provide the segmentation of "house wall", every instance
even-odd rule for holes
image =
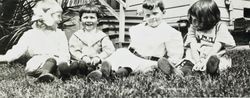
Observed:
[[[179,19],[186,18],[187,12],[189,8],[193,3],[197,1],[198,0],[163,0],[164,4],[165,4],[166,14],[164,17],[165,20],[166,18],[166,21],[172,23],[170,22],[175,22],[179,20]],[[250,8],[250,0],[232,0],[233,11],[231,14],[232,19],[243,17],[243,8]],[[215,0],[215,1],[219,7],[219,8],[221,12],[221,17],[223,21],[229,22],[229,16],[228,11],[225,6],[224,0]],[[145,0],[126,0],[127,5],[128,5],[126,10],[135,11],[135,12],[141,9],[141,3]]]

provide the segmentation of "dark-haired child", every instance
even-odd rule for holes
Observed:
[[[235,42],[232,36],[228,30],[227,25],[221,22],[220,21],[220,11],[215,1],[211,0],[199,0],[192,5],[188,11],[189,19],[191,25],[188,32],[187,37],[185,44],[188,48],[186,52],[186,58],[190,60],[194,65],[193,70],[198,71],[205,71],[210,74],[214,74],[218,73],[218,71],[224,70],[231,66],[231,59],[228,57],[224,55],[226,50],[226,49],[231,48],[235,46]]]
[[[101,17],[103,12],[102,11],[99,6],[91,3],[82,6],[80,12],[80,18],[82,26],[82,29],[74,33],[69,40],[70,52],[73,60],[71,68],[73,73],[78,71],[82,74],[86,75],[93,71],[97,72],[101,71],[99,70],[94,70],[97,69],[102,66],[97,65],[101,65],[102,61],[103,61],[115,51],[115,50],[114,46],[112,42],[109,38],[109,36],[97,28],[97,26]]]

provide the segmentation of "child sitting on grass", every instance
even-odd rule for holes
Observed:
[[[4,55],[0,55],[0,62],[11,62],[23,56],[27,56],[30,58],[28,62],[26,64],[25,70],[27,74],[27,75],[36,77],[38,81],[45,82],[49,82],[54,80],[54,73],[56,73],[58,68],[62,76],[67,74],[69,69],[68,65],[70,58],[67,39],[64,32],[59,29],[57,29],[58,25],[58,24],[61,20],[61,16],[62,10],[58,3],[53,0],[39,0],[33,9],[34,14],[31,20],[35,23],[32,25],[33,29],[26,31],[20,39],[17,44],[12,47],[12,49],[8,50],[6,54]]]
[[[144,17],[145,22],[135,26],[134,26],[129,29],[131,41],[128,49],[126,48],[119,49],[106,59],[105,64],[111,66],[115,72],[116,76],[127,76],[131,72],[146,72],[151,71],[155,68],[158,68],[167,75],[174,73],[179,75],[183,75],[180,69],[175,68],[175,65],[182,59],[183,53],[183,40],[180,32],[170,26],[162,19],[165,14],[163,1],[159,0],[145,0],[142,5]]]
[[[74,33],[71,37],[69,41],[70,51],[72,58],[72,65],[71,63],[72,74],[76,74],[76,72],[78,72],[85,75],[89,75],[87,77],[93,78],[97,77],[94,75],[88,74],[94,70],[99,71],[101,70],[95,70],[99,67],[104,68],[100,66],[97,65],[101,65],[103,61],[115,51],[115,50],[114,46],[112,42],[109,38],[107,34],[104,33],[100,30],[97,27],[99,20],[101,17],[103,12],[101,11],[100,7],[96,5],[93,3],[89,3],[82,6],[80,12],[80,19],[83,28]]]
[[[188,48],[186,52],[186,59],[189,59],[194,65],[193,70],[198,71],[205,71],[210,74],[214,74],[218,73],[218,71],[224,70],[231,66],[231,60],[230,58],[225,56],[224,54],[226,49],[230,48],[235,46],[235,42],[227,27],[224,23],[220,22],[220,11],[216,3],[212,0],[199,0],[191,6],[191,7],[188,11],[189,19],[191,26],[187,34],[187,38],[185,44]]]

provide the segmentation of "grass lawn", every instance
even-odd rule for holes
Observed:
[[[250,50],[240,50],[227,52],[229,53],[227,54],[233,58],[233,67],[221,73],[220,76],[214,79],[207,75],[195,76],[189,76],[184,78],[184,79],[172,76],[169,81],[162,73],[158,72],[149,72],[144,74],[140,73],[124,78],[110,82],[105,81],[101,82],[86,82],[85,78],[75,76],[72,80],[64,82],[58,79],[51,83],[35,83],[35,78],[24,75],[24,66],[20,64],[14,64],[10,65],[4,64],[0,64],[0,97],[11,97],[9,98],[18,97],[32,97],[39,98],[37,97],[49,98],[64,97],[69,98],[80,97],[84,98],[91,97],[124,97],[122,98],[131,97],[145,97],[149,96],[153,97],[184,96],[199,96],[203,97],[212,96],[218,96],[250,97]]]

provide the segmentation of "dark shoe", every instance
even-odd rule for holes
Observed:
[[[88,81],[100,81],[102,79],[102,75],[103,75],[101,71],[100,70],[96,70],[91,72],[86,76],[88,77],[86,77]]]
[[[173,69],[171,65],[167,59],[168,58],[163,58],[165,57],[161,58],[158,60],[158,67],[164,74],[169,75],[173,72],[170,71]]]
[[[218,57],[216,56],[211,56],[208,60],[207,64],[206,65],[207,69],[206,67],[206,72],[210,74],[211,75],[217,75],[218,74],[218,70],[220,61]]]
[[[93,71],[94,70],[89,70],[88,66],[89,68],[90,65],[85,62],[81,60],[81,61],[78,62],[79,68],[79,72],[81,75],[85,75],[85,76],[89,74],[89,73]]]
[[[38,70],[31,72],[26,72],[27,75],[33,77],[38,78],[42,73],[41,69],[38,69]]]
[[[70,66],[70,74],[73,75],[77,75],[78,73],[79,67],[79,63],[76,61],[75,61],[71,63]]]
[[[68,80],[69,80],[71,75],[70,76],[71,71],[70,66],[65,62],[63,63],[62,63],[58,65],[58,69],[60,74],[59,76],[59,78],[60,76],[63,81]]]
[[[194,65],[191,61],[187,60],[185,60],[181,63],[181,67],[182,66],[180,70],[182,71],[184,76],[189,75],[193,74],[192,73],[192,69]]]
[[[101,66],[100,72],[101,71],[104,78],[108,79],[110,77],[112,69],[112,67],[110,63],[106,61],[104,61]]]
[[[41,69],[44,70],[46,70],[50,73],[54,73],[55,72],[57,68],[56,64],[57,64],[56,60],[53,58],[49,58],[49,60],[48,58],[44,64]]]
[[[59,70],[61,74],[69,74],[70,73],[70,69],[69,65],[65,62],[58,65],[58,70]]]
[[[54,81],[55,78],[53,74],[49,73],[43,73],[38,77],[37,81],[42,82],[50,82]]]
[[[118,69],[116,73],[117,77],[125,77],[123,76],[127,77],[132,71],[133,70],[129,67],[122,67]]]

